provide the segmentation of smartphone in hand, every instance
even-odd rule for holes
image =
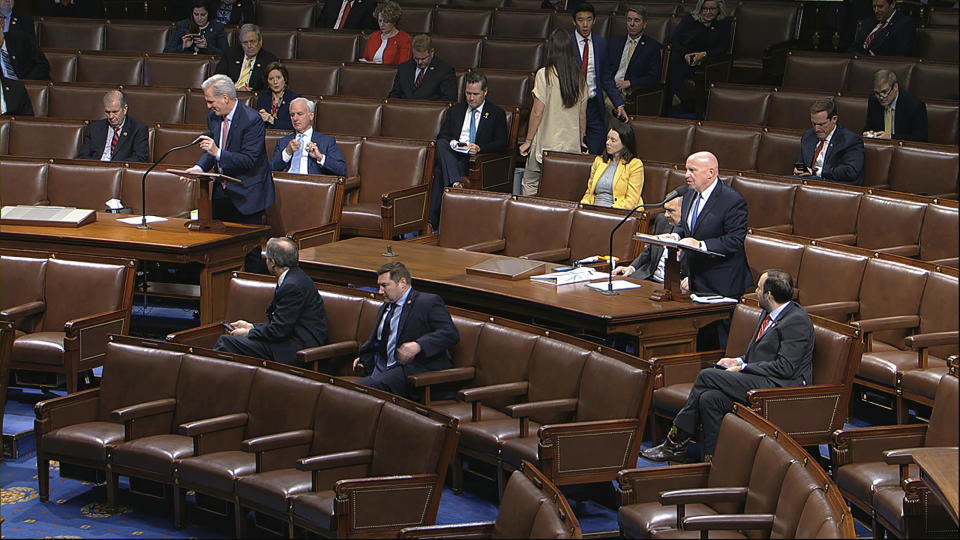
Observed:
[[[232,332],[236,329],[233,325],[228,322],[222,320],[221,325],[227,332]]]
[[[810,173],[811,172],[808,166],[803,163],[798,161],[794,164],[794,168],[801,171],[808,173]]]

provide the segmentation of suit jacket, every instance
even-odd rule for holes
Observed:
[[[249,83],[250,88],[255,92],[259,92],[267,89],[266,76],[265,70],[268,65],[277,60],[277,57],[265,49],[261,48],[255,59],[255,63],[250,76]],[[239,78],[245,56],[242,48],[234,47],[227,50],[217,65],[216,70],[216,74],[227,74],[235,83]]]
[[[869,49],[865,47],[866,39],[878,23],[872,14],[861,21],[861,29],[850,51],[861,54],[871,54],[881,56],[906,56],[911,55],[916,31],[914,20],[904,12],[896,10],[886,25],[877,31],[871,41]]]
[[[615,85],[613,78],[615,71],[611,73],[607,67],[607,42],[595,32],[591,32],[590,41],[596,67],[596,94],[594,98],[602,108],[604,104],[603,94],[606,93],[616,108],[625,103],[623,95]],[[574,56],[577,58],[578,65],[582,66],[583,61],[579,46],[579,35],[574,31],[571,35]]]
[[[57,0],[36,0],[35,5],[35,14],[39,15],[57,17],[104,18],[105,13],[101,0],[72,0],[67,6],[63,6],[61,1]]]
[[[718,179],[717,184],[707,202],[701,208],[693,231],[688,228],[687,218],[690,214],[698,192],[692,189],[685,194],[682,201],[682,219],[672,230],[682,238],[692,237],[705,243],[707,250],[726,255],[722,258],[715,258],[709,255],[686,252],[683,258],[691,292],[702,294],[717,294],[738,299],[753,282],[744,249],[744,244],[748,223],[748,209],[746,201],[738,192]]]
[[[223,174],[243,180],[243,185],[229,184],[225,191],[218,181],[214,183],[213,198],[223,197],[225,192],[240,213],[246,215],[251,215],[265,210],[275,203],[275,193],[265,143],[265,126],[257,111],[238,101],[230,127],[225,148],[220,143],[222,118],[210,111],[207,119],[209,131],[220,151],[219,164]],[[217,159],[205,152],[196,165],[205,171],[209,171],[217,165]]]
[[[351,7],[344,24],[341,29],[358,29],[379,30],[378,22],[373,14],[377,4],[376,0],[355,0]],[[337,21],[342,5],[342,1],[330,0],[324,3],[318,22],[318,27],[325,28],[333,28]]]
[[[315,159],[307,157],[308,169],[307,174],[326,174],[340,176],[346,176],[347,172],[344,156],[338,146],[334,137],[312,130],[311,141],[317,144],[319,150],[325,157],[323,167]],[[293,160],[283,162],[283,153],[286,147],[295,136],[295,133],[284,137],[278,141],[271,165],[273,171],[289,171]]]
[[[389,98],[417,99],[424,100],[457,102],[457,82],[455,69],[435,54],[418,88],[414,89],[414,85],[417,66],[413,59],[399,64],[392,88],[388,95]]]
[[[15,5],[11,13],[8,27],[6,32],[17,31],[27,34],[33,39],[36,40],[36,34],[32,15],[24,13]]]
[[[268,129],[272,129],[293,130],[291,117],[289,111],[290,102],[300,96],[291,90],[285,88],[281,101],[274,123],[267,125]],[[257,110],[264,110],[269,113],[272,109],[272,93],[269,89],[259,93],[257,97]]]
[[[0,84],[2,84],[3,94],[3,98],[7,115],[18,116],[34,116],[34,111],[29,96],[24,85],[21,81],[4,78],[0,75]]]
[[[126,161],[143,162],[151,162],[148,138],[148,128],[144,123],[128,115],[122,128],[116,151],[111,157],[111,161],[118,162]],[[101,119],[90,123],[85,127],[83,135],[83,144],[77,157],[83,159],[101,159],[106,144],[109,126],[107,119]]]
[[[50,80],[50,65],[48,59],[38,45],[37,40],[22,32],[8,32],[5,36],[4,42],[16,72],[18,79]]]
[[[813,384],[813,354],[815,339],[813,324],[806,310],[795,302],[791,301],[782,311],[776,321],[771,324],[760,339],[756,339],[763,320],[767,315],[766,311],[761,318],[743,360],[747,364],[741,372],[766,377],[780,387],[800,386]]]
[[[863,166],[865,151],[863,141],[860,135],[838,124],[828,146],[823,168],[818,178],[835,182],[856,185],[863,185]],[[804,133],[801,140],[801,151],[799,160],[809,167],[813,160],[819,141],[812,127]]]
[[[213,21],[208,24],[206,28],[201,31],[206,39],[207,47],[203,48],[197,48],[196,53],[208,55],[220,55],[229,48],[223,25],[218,22]],[[193,45],[185,50],[182,45],[182,39],[189,31],[190,19],[183,19],[176,24],[165,47],[163,52],[168,53],[195,53]]]
[[[901,90],[897,98],[893,121],[894,127],[893,139],[899,139],[926,142],[928,138],[927,110],[924,102],[914,95]],[[884,131],[884,108],[875,95],[871,95],[868,100],[868,108],[866,121],[863,131]]]
[[[449,350],[459,342],[460,336],[442,299],[437,295],[421,292],[411,289],[400,317],[396,342],[398,349],[403,343],[415,341],[421,346],[421,352],[405,367],[408,373],[452,368],[452,357]],[[370,336],[360,349],[359,356],[361,362],[368,371],[373,369],[376,362],[381,362],[381,369],[385,369],[385,360],[376,354],[380,344],[377,338],[377,330],[389,304],[384,302],[380,309],[373,329]]]
[[[635,47],[634,52],[627,66],[624,79],[630,82],[632,89],[655,84],[660,81],[661,63],[662,59],[661,52],[661,44],[651,36],[643,35]],[[608,43],[607,64],[605,70],[614,78],[620,66],[621,57],[628,36],[618,36],[611,39]]]
[[[644,203],[641,196],[644,182],[643,163],[639,158],[634,158],[628,163],[620,162],[615,173],[613,184],[613,192],[614,200],[612,208],[631,209]],[[597,156],[593,163],[590,176],[585,193],[581,200],[582,204],[595,204],[596,187],[603,174],[613,162],[604,163],[602,156]]]
[[[508,136],[505,111],[489,100],[485,100],[476,129],[476,138],[475,142],[480,148],[479,153],[494,153],[507,151]],[[463,128],[466,117],[468,106],[464,101],[449,108],[437,137],[439,144],[449,145],[450,140],[458,140]]]
[[[728,17],[721,20],[714,19],[709,26],[695,20],[692,15],[688,13],[682,19],[675,29],[671,32],[670,39],[672,46],[671,56],[682,59],[683,55],[693,52],[705,51],[708,57],[726,54],[729,48],[732,37],[732,19]]]
[[[664,249],[661,245],[650,244],[646,248],[637,258],[628,265],[636,269],[629,277],[641,280],[648,280],[652,278],[656,271],[663,253]],[[667,218],[666,214],[662,213],[657,215],[654,221],[654,235],[665,234],[671,232],[673,227]]]
[[[266,312],[267,322],[254,324],[254,328],[249,331],[247,338],[267,342],[274,353],[274,358],[289,357],[302,348],[325,345],[328,340],[328,327],[323,300],[311,278],[299,267],[288,268],[282,284],[277,287],[272,301]]]

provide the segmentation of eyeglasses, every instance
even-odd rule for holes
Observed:
[[[701,7],[701,11],[717,11],[719,10],[719,6],[710,7],[706,6]]]
[[[873,93],[876,97],[881,98],[881,99],[886,97],[893,91],[894,87],[895,86],[890,86],[884,90],[874,91]]]

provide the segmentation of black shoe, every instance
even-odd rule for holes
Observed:
[[[669,461],[686,462],[687,448],[692,439],[691,437],[681,434],[677,428],[673,426],[663,442],[659,445],[643,451],[642,456],[647,460],[659,462]]]

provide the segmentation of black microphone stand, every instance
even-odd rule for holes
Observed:
[[[141,205],[142,215],[141,224],[137,226],[138,229],[145,230],[153,229],[147,222],[146,201],[146,195],[145,188],[147,175],[172,152],[188,148],[197,144],[202,140],[203,136],[196,138],[193,142],[188,144],[174,147],[169,149],[144,172],[141,181],[141,192],[142,198]]]

